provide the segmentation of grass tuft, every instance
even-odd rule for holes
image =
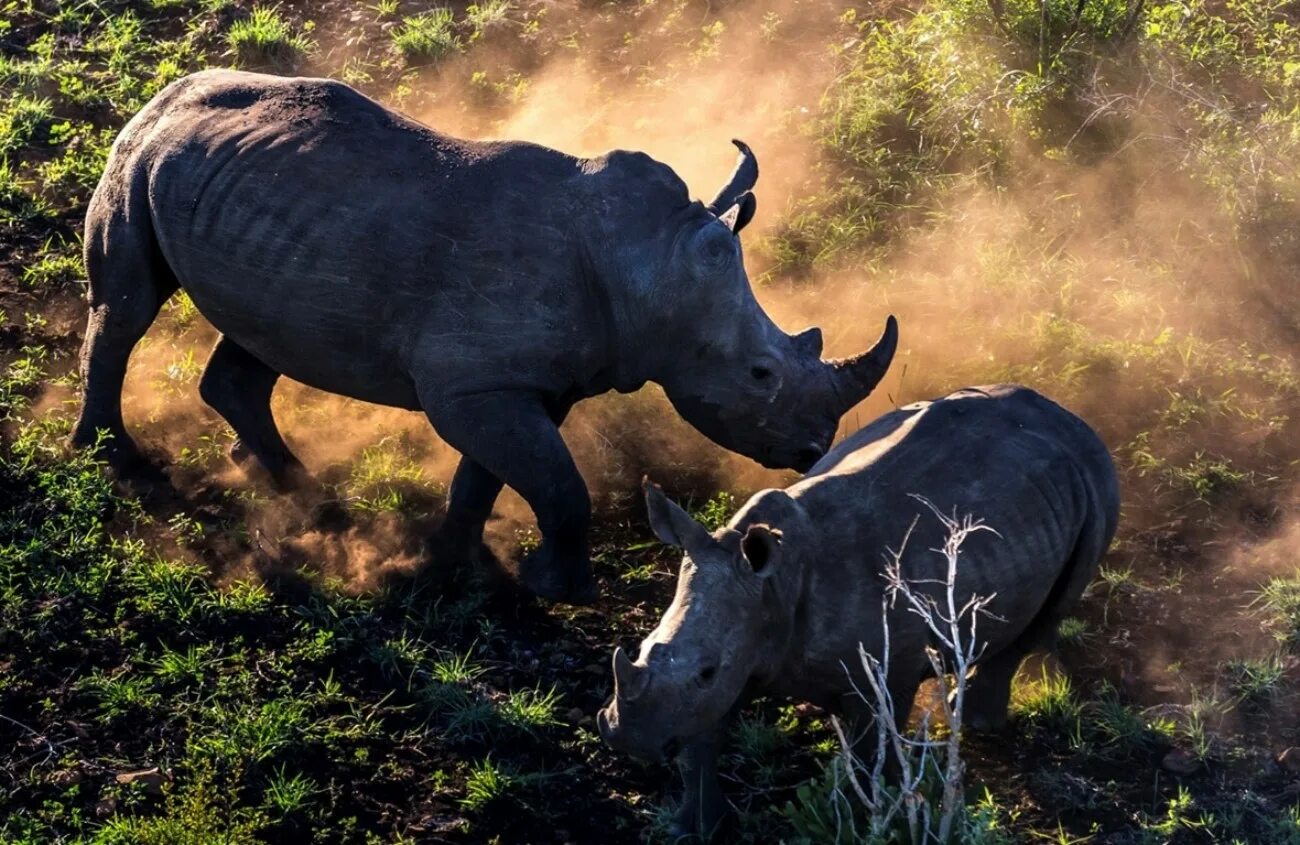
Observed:
[[[241,64],[271,64],[290,65],[314,49],[314,43],[304,34],[297,31],[281,13],[277,7],[255,6],[248,17],[238,20],[232,24],[227,34],[227,42],[231,52]]]
[[[1263,610],[1267,616],[1269,627],[1277,638],[1289,648],[1300,647],[1300,572],[1291,576],[1275,576],[1265,583],[1254,600],[1253,605]]]
[[[422,62],[435,62],[460,49],[460,40],[454,30],[454,14],[451,9],[439,7],[421,14],[404,19],[393,34],[393,46],[409,63]]]

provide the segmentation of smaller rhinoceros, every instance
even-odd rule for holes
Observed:
[[[965,718],[972,728],[995,728],[1005,723],[1012,679],[1025,654],[1050,641],[1062,616],[1078,600],[1115,533],[1120,500],[1113,463],[1098,436],[1077,417],[1027,387],[966,388],[941,399],[905,406],[878,419],[833,449],[794,486],[757,493],[726,526],[711,534],[652,485],[645,486],[650,522],[658,539],[685,550],[674,600],[633,661],[619,648],[613,655],[615,694],[598,716],[599,733],[612,746],[651,760],[678,759],[687,792],[675,824],[681,833],[710,834],[723,814],[715,764],[725,718],[755,692],[810,701],[847,720],[850,736],[870,736],[870,709],[854,689],[868,689],[858,650],[881,657],[885,563],[900,546],[900,576],[936,598],[947,573],[947,561],[931,550],[942,547],[947,528],[927,513],[918,495],[940,508],[975,515],[997,531],[971,534],[962,550],[955,586],[959,605],[972,597],[993,597],[977,630],[985,649],[967,688]],[[898,713],[905,719],[920,683],[932,673],[924,650],[932,641],[923,621],[900,600],[886,613],[891,639],[888,685]]]

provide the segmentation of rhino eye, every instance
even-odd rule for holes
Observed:
[[[699,681],[705,684],[710,683],[714,678],[716,674],[716,667],[711,666],[703,669],[699,674]]]
[[[756,380],[761,382],[766,381],[772,378],[774,374],[770,369],[760,366],[755,366],[751,368],[751,376]]]

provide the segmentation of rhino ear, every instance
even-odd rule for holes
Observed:
[[[782,553],[782,532],[763,524],[754,524],[749,527],[741,541],[741,551],[753,571],[761,577],[767,577],[777,570]]]
[[[800,353],[809,357],[819,359],[823,350],[823,335],[821,329],[817,327],[809,327],[793,337],[795,347]]]
[[[701,549],[713,543],[712,537],[704,527],[694,520],[679,506],[666,497],[659,486],[654,484],[647,478],[643,482],[649,520],[654,533],[661,542],[689,551]]]

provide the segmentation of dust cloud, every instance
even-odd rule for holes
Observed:
[[[1091,422],[1127,468],[1124,537],[1112,561],[1158,559],[1167,570],[1232,559],[1235,587],[1259,582],[1261,568],[1242,565],[1241,550],[1262,543],[1278,567],[1300,552],[1294,500],[1279,493],[1287,480],[1251,478],[1204,493],[1217,503],[1211,515],[1181,485],[1180,469],[1207,464],[1207,453],[1239,467],[1297,465],[1300,447],[1284,422],[1300,409],[1294,392],[1263,389],[1258,373],[1218,365],[1247,342],[1260,369],[1297,358],[1297,312],[1268,248],[1233,236],[1235,223],[1204,185],[1167,167],[1170,152],[1154,142],[1134,143],[1092,164],[1053,162],[1028,151],[1010,168],[1020,174],[1009,186],[972,185],[951,193],[925,224],[900,235],[859,267],[785,274],[764,249],[805,199],[835,178],[807,124],[836,73],[837,22],[816,4],[741,2],[701,22],[721,21],[720,35],[682,46],[647,35],[628,48],[619,26],[527,68],[527,90],[517,99],[483,101],[462,59],[419,78],[414,116],[443,131],[467,137],[527,139],[585,156],[616,148],[641,149],[675,168],[697,196],[708,199],[734,166],[733,136],[750,142],[760,159],[759,214],[746,235],[748,269],[760,300],[784,330],[822,325],[830,357],[854,353],[874,342],[888,312],[899,316],[903,340],[893,368],[873,396],[843,419],[845,434],[895,405],[943,394],[965,385],[1010,380],[1038,387]],[[640,522],[637,482],[649,473],[683,500],[723,489],[742,493],[791,480],[713,446],[678,418],[656,387],[633,396],[604,396],[577,406],[563,430],[599,508]],[[287,440],[313,472],[351,493],[366,450],[395,448],[432,502],[444,493],[459,456],[438,441],[422,415],[370,406],[284,382],[273,405]],[[172,308],[135,355],[127,395],[127,421],[145,443],[174,457],[224,428],[197,399],[196,373],[214,337],[198,317],[185,324]],[[274,497],[261,499],[249,513],[266,523],[264,534],[320,559],[329,572],[363,584],[385,566],[409,564],[411,523],[387,518],[333,532],[313,528],[300,510],[280,511]],[[532,524],[526,506],[507,492],[493,530],[506,555]],[[228,461],[207,460],[198,471],[234,488],[252,483]],[[510,68],[510,46],[486,44],[473,52],[482,66]],[[774,34],[763,26],[769,11],[782,21]],[[1138,120],[1163,121],[1162,103]],[[1161,455],[1161,464],[1134,459],[1144,451]],[[1204,590],[1222,591],[1222,582],[1208,578]]]

